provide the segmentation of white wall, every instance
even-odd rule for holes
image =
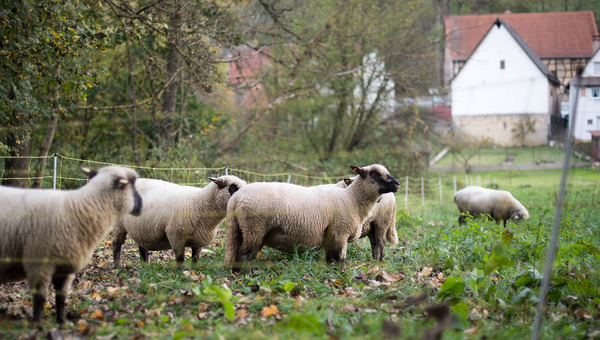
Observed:
[[[594,76],[596,77],[600,77],[600,72],[593,72],[595,71],[599,71],[594,69],[594,63],[600,63],[600,50],[598,50],[594,55],[586,66],[583,73],[582,72],[582,77],[590,77]],[[600,68],[600,67],[597,66],[596,68]]]
[[[592,90],[597,88],[600,92],[600,86],[585,87],[585,95],[581,97],[581,88],[578,92],[579,96],[577,107],[577,111],[575,129],[575,138],[582,141],[591,141],[591,134],[586,131],[595,130],[600,130],[600,97],[592,98]],[[594,63],[600,63],[600,52],[596,52],[590,61],[586,66],[582,74],[582,78],[591,77],[600,77],[600,73],[594,73]],[[569,99],[571,107],[573,109],[575,92],[572,87]]]
[[[510,34],[502,24],[499,28],[494,25],[489,33],[476,49],[461,71],[452,82],[451,86],[452,106],[452,116],[470,116],[504,114],[546,114],[550,113],[549,81]],[[505,60],[505,69],[500,69],[500,60]]]
[[[600,130],[600,97],[592,98],[592,89],[595,88],[600,90],[600,86],[595,87],[589,87],[585,88],[585,97],[580,95],[577,106],[577,110],[575,130],[575,138],[582,141],[591,141],[591,134],[586,131],[595,130]],[[573,107],[573,103],[575,91],[571,91],[570,95],[571,107]],[[581,90],[577,93],[581,94]]]

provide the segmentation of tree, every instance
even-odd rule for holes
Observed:
[[[40,160],[37,176],[43,176],[44,159],[51,143],[57,119],[65,116],[68,110],[78,102],[85,99],[86,92],[94,80],[94,72],[82,67],[82,56],[92,49],[103,43],[104,35],[98,33],[93,25],[79,14],[87,7],[83,2],[75,2],[60,0],[42,0],[38,1],[23,0],[19,1],[3,1],[0,5],[0,53],[2,60],[0,67],[0,95],[3,99],[0,103],[0,125],[4,128],[0,133],[0,149],[14,158],[7,159],[2,184],[23,187],[28,187],[29,167],[29,160],[21,157],[29,156],[32,126],[37,123],[49,121],[45,142],[40,151]],[[42,184],[36,180],[36,185]]]
[[[272,60],[271,72],[266,72],[261,83],[267,94],[267,103],[274,103],[272,109],[260,110],[260,114],[249,113],[243,131],[251,129],[257,133],[248,137],[248,144],[278,136],[286,136],[286,142],[279,144],[282,148],[288,146],[285,151],[315,153],[320,160],[327,160],[340,153],[352,152],[367,147],[373,132],[385,116],[393,113],[396,88],[404,95],[422,92],[432,85],[435,73],[429,62],[434,59],[433,44],[426,39],[434,27],[426,23],[434,14],[424,2],[410,2],[401,0],[382,2],[346,1],[333,0],[303,3],[289,12],[284,10],[286,3],[262,1],[257,11],[266,12],[271,21],[248,29],[250,36],[257,37],[258,42],[248,42],[251,48]],[[262,129],[257,121],[265,116],[269,117],[269,129]]]
[[[471,172],[471,167],[469,163],[470,159],[474,157],[481,149],[490,148],[493,144],[493,140],[488,137],[475,138],[459,130],[454,130],[444,138],[444,145],[449,148],[449,150],[459,161],[467,174]]]
[[[513,133],[513,138],[519,141],[521,148],[525,146],[525,141],[527,136],[531,133],[535,133],[536,131],[535,127],[536,119],[532,118],[529,114],[525,114],[519,116],[518,120],[514,128],[510,129]]]

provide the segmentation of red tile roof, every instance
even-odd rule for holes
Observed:
[[[452,60],[466,60],[498,17],[516,30],[519,34],[540,58],[590,58],[593,54],[593,40],[598,38],[598,30],[594,19],[593,12],[589,11],[575,12],[520,13],[452,16],[444,17],[445,31],[450,50]]]

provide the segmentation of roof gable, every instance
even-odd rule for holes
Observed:
[[[584,77],[598,77],[600,74],[594,73],[594,63],[596,63],[600,62],[600,49],[598,49],[591,58],[590,60],[584,69],[584,70],[581,76]]]
[[[551,81],[555,83],[560,85],[560,82],[557,77],[553,75],[536,54],[520,35],[509,25],[498,17],[495,22],[489,27],[486,33],[474,49],[467,60],[466,65],[475,53],[474,53],[484,40],[487,38],[494,27],[500,27],[501,25],[505,27],[507,31],[512,37],[515,41],[523,50],[540,71]],[[455,76],[454,78],[458,77],[458,76],[464,68],[464,66]]]
[[[594,37],[598,38],[598,30],[593,15],[591,11],[575,12],[522,13],[478,15],[450,16],[444,17],[445,33],[452,60],[466,60],[489,30],[490,26],[499,18],[512,26],[540,58],[557,58],[561,57],[574,58],[589,58],[594,54],[593,45]]]

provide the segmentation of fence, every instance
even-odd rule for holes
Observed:
[[[111,165],[124,165],[135,169],[141,177],[148,178],[160,179],[184,185],[197,186],[206,186],[209,182],[208,177],[216,177],[227,174],[239,177],[250,183],[259,181],[284,182],[306,186],[335,183],[347,176],[310,176],[294,173],[262,174],[250,171],[226,167],[214,168],[203,168],[151,167],[84,160],[56,154],[44,158],[46,165],[45,174],[42,178],[42,188],[74,189],[81,186],[88,179],[79,171],[78,166],[88,166],[94,168]],[[546,173],[541,181],[539,172],[534,171],[522,172],[514,172],[508,171],[492,176],[488,174],[480,175],[457,175],[439,174],[435,177],[414,177],[393,175],[400,181],[402,188],[396,195],[397,207],[412,213],[419,212],[430,207],[453,202],[453,197],[455,192],[469,185],[477,185],[492,188],[510,190],[532,186],[558,186],[560,173],[556,172],[550,177]],[[595,185],[595,180],[584,179],[580,176],[574,176],[570,182],[574,185]],[[42,159],[38,157],[28,157],[30,161],[30,169],[40,165],[35,163]],[[36,176],[26,178],[32,183]],[[3,160],[9,157],[0,157]]]

